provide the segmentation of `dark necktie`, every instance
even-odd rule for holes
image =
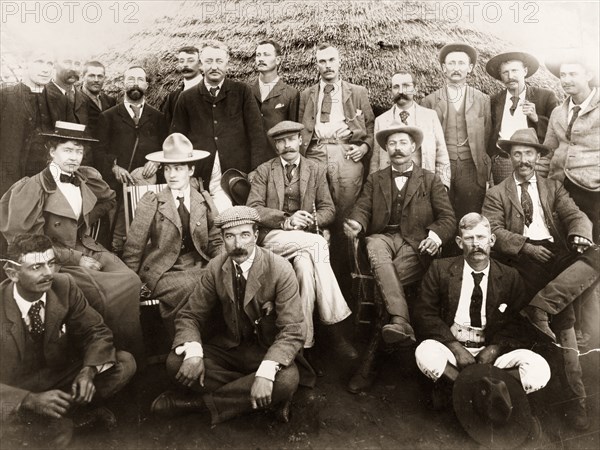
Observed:
[[[533,215],[533,205],[531,197],[528,192],[528,187],[530,183],[528,182],[523,182],[520,184],[521,192],[521,203],[524,215],[525,221],[525,225],[528,226],[532,223]]]
[[[37,341],[43,337],[45,329],[44,328],[44,324],[41,318],[40,310],[44,307],[42,300],[38,300],[38,301],[32,304],[29,309],[28,314],[30,321],[30,333],[33,339]]]
[[[242,310],[245,294],[246,280],[243,273],[241,266],[234,262],[234,266],[236,271],[235,277],[236,281],[236,295],[238,303],[238,308]]]
[[[133,120],[136,125],[138,125],[140,117],[140,113],[141,107],[140,105],[136,105],[132,104],[130,105],[133,112],[134,113]]]
[[[408,125],[407,120],[410,114],[406,111],[401,111],[399,115],[402,122],[403,123],[406,125]]]
[[[471,326],[482,328],[481,315],[481,311],[483,299],[483,293],[480,284],[482,280],[484,274],[472,272],[472,275],[474,279],[474,286],[473,291],[471,297],[470,310],[469,308]]]
[[[73,89],[65,92],[65,94],[71,104],[74,104],[75,102],[75,93]]]
[[[509,110],[511,115],[514,115],[514,111],[515,112],[519,101],[519,97],[517,96],[513,96],[511,97],[512,105]]]
[[[72,184],[76,186],[80,186],[80,180],[74,175],[68,175],[60,173],[59,178],[60,182],[64,183],[68,183]]]
[[[565,136],[567,140],[571,140],[571,136],[572,130],[573,125],[578,116],[581,109],[581,107],[579,106],[574,106],[572,112],[573,110],[572,116],[565,133]]]
[[[218,94],[219,88],[217,87],[211,87],[209,90],[210,93],[212,97],[216,97]]]
[[[326,123],[330,121],[330,117],[332,105],[332,100],[331,93],[334,89],[334,86],[331,84],[326,84],[324,88],[324,94],[322,102],[320,120],[322,123]]]
[[[286,172],[286,175],[288,182],[291,182],[293,177],[293,172],[296,167],[296,164],[286,164],[285,168]]]
[[[409,178],[412,174],[412,170],[408,170],[404,172],[400,172],[395,170],[392,172],[394,178],[400,177],[404,177]]]
[[[184,198],[183,196],[181,197],[176,197],[179,202],[179,204],[177,210],[180,217],[182,223],[182,227],[184,227],[189,224],[190,217],[189,212],[186,207],[184,203]]]

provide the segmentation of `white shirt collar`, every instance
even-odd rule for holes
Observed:
[[[536,183],[537,183],[537,180],[535,172],[534,172],[533,176],[528,180],[525,181],[529,183],[531,184]],[[513,177],[515,182],[517,186],[523,183],[517,179],[513,171]]]
[[[242,270],[243,274],[246,279],[248,278],[248,274],[253,263],[254,259],[256,255],[256,247],[255,245],[252,252],[249,256],[245,261],[240,264],[239,265]],[[234,264],[238,264],[236,263],[234,262]]]
[[[210,89],[215,87],[220,91],[222,87],[225,80],[225,78],[216,86],[212,86],[207,83],[205,79],[204,80],[203,78],[206,89],[210,92]]]
[[[131,108],[130,105],[135,105],[140,106],[140,113],[141,115],[141,111],[145,105],[145,98],[143,98],[141,103],[133,103],[128,100],[127,97],[124,97],[124,103],[127,109],[127,110],[131,112]]]
[[[299,166],[300,159],[300,155],[299,152],[297,158],[293,161],[289,162],[285,161],[281,156],[280,159],[284,168],[289,164],[296,164],[296,168],[300,167]]]
[[[520,101],[524,101],[526,96],[527,87],[525,87],[518,95]],[[506,93],[506,102],[511,103],[512,103],[512,100],[511,99],[513,95],[507,88]]]
[[[51,162],[49,165],[49,169],[52,176],[55,181],[55,182],[60,183],[60,175],[63,174],[69,176],[74,176],[74,174],[68,173],[63,171],[57,163]]]
[[[335,83],[330,83],[326,82],[322,79],[321,78],[319,85],[320,92],[323,92],[325,87],[325,86],[329,84],[333,86],[333,89],[332,94],[337,92],[338,90],[341,86],[342,80],[340,79]]]
[[[66,93],[66,90],[64,89],[60,86],[53,80],[52,79],[52,83],[60,90],[63,95],[67,94]]]
[[[277,84],[279,82],[280,78],[278,75],[275,79],[269,82],[265,82],[261,81],[260,77],[258,78],[258,82],[260,86],[267,87],[271,87],[271,88]]]
[[[20,311],[23,319],[27,318],[29,310],[34,302],[30,302],[24,299],[18,292],[16,283],[13,286],[13,296]],[[44,292],[39,300],[41,300],[45,309],[46,303],[46,293]]]
[[[184,78],[183,81],[183,89],[184,91],[193,87],[197,85],[204,80],[201,74],[198,74],[197,76],[189,80]]]
[[[465,261],[463,269],[463,279],[467,276],[471,276],[472,278],[471,272],[478,273],[483,273],[485,277],[489,276],[490,265],[489,261],[487,266],[483,270],[479,271],[476,270],[471,267],[465,259]]]
[[[410,165],[406,170],[402,172],[410,171],[414,170],[414,164],[412,161]],[[391,165],[392,171],[392,172],[396,172],[400,173],[400,171],[396,169],[392,166]]]
[[[177,190],[171,189],[171,190],[173,197],[176,201],[176,206],[177,204],[177,198],[183,196],[184,198],[184,202],[189,199],[190,199],[190,185],[188,185],[186,189],[181,190]]]
[[[572,110],[575,106],[579,106],[581,108],[580,112],[586,109],[587,107],[591,102],[596,92],[596,87],[594,87],[586,98],[581,104],[577,105],[574,104],[572,97],[569,97],[569,112],[573,111]]]

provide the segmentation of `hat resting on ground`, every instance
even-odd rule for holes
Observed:
[[[248,181],[247,174],[235,168],[230,168],[223,173],[221,179],[221,187],[223,190],[229,197],[232,201],[234,205],[245,205],[250,192],[251,186],[250,182]]]
[[[523,145],[535,148],[539,152],[541,156],[545,156],[550,152],[550,148],[544,145],[539,143],[536,131],[532,128],[516,130],[509,140],[498,140],[497,146],[505,153],[501,155],[505,157],[510,157],[511,146],[515,145]]]
[[[162,145],[162,151],[150,153],[145,158],[150,161],[166,164],[182,164],[197,161],[209,157],[210,153],[206,151],[193,149],[193,146],[187,137],[180,133],[173,133],[166,138]]]
[[[439,56],[439,60],[440,64],[444,64],[447,55],[452,52],[463,52],[467,54],[470,58],[470,62],[475,66],[478,56],[477,52],[474,47],[464,43],[455,42],[447,44],[440,50]]]
[[[220,213],[215,220],[215,226],[216,226],[222,229],[226,229],[245,224],[254,224],[260,222],[260,217],[256,209],[246,206],[235,206]]]
[[[85,125],[76,123],[61,121],[56,121],[54,131],[50,132],[42,132],[38,134],[42,136],[74,141],[89,142],[99,142],[99,140],[94,138],[87,133]]]
[[[410,135],[415,142],[415,150],[418,150],[420,148],[423,141],[423,133],[420,128],[416,127],[408,126],[396,126],[394,127],[379,131],[376,135],[376,139],[381,148],[385,150],[387,145],[387,140],[390,135],[397,133],[406,133]]]
[[[277,124],[268,130],[267,135],[274,139],[278,139],[301,132],[305,127],[300,123],[292,121],[282,121]]]
[[[486,63],[486,70],[489,75],[498,80],[502,81],[500,74],[500,67],[502,63],[517,60],[522,62],[527,69],[527,73],[524,78],[528,78],[534,74],[539,69],[539,61],[532,55],[526,52],[514,51],[509,52],[504,52],[493,57]]]

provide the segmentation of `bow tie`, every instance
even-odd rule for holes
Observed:
[[[396,170],[392,171],[394,179],[395,178],[400,177],[404,177],[409,178],[412,174],[412,170],[409,170],[404,172],[394,171]]]
[[[74,175],[69,175],[63,174],[61,173],[59,177],[60,182],[65,183],[70,183],[76,186],[80,186],[80,180]]]

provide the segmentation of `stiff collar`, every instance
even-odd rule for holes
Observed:
[[[24,299],[18,292],[16,282],[13,286],[13,296],[19,309],[21,313],[22,318],[25,319],[28,315],[30,309],[33,304],[34,303],[41,300],[45,309],[46,305],[46,293],[44,292],[41,297],[37,300],[31,302]]]

